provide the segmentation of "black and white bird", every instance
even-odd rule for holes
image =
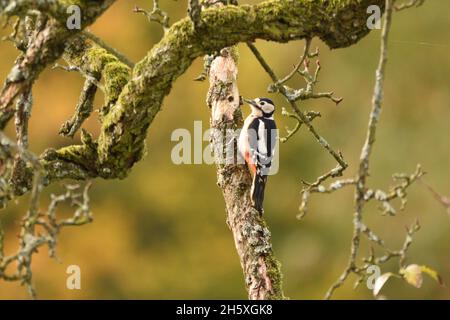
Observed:
[[[238,148],[240,153],[249,167],[253,176],[253,180],[251,190],[251,198],[253,207],[260,213],[263,214],[263,209],[264,191],[274,154],[277,138],[277,128],[273,116],[275,109],[274,103],[269,98],[257,98],[253,100],[243,100],[251,106],[251,114],[246,118],[238,140]]]

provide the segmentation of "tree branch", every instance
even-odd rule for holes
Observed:
[[[105,101],[100,111],[100,120],[102,121],[104,117],[115,104],[123,88],[130,78],[131,69],[121,61],[121,59],[83,34],[79,34],[67,43],[63,57],[69,65],[68,69],[78,71],[87,79],[85,83],[90,85],[82,92],[75,116],[70,121],[72,131],[68,132],[69,136],[79,127],[86,116],[79,113],[84,113],[86,104],[92,100],[95,88],[91,85],[93,81],[97,87],[99,82],[102,78]],[[107,177],[110,172],[104,171],[99,173],[102,169],[97,160],[97,144],[87,132],[83,131],[81,136],[83,145],[70,145],[57,150],[51,149],[46,150],[40,157],[41,164],[44,169],[43,184],[47,185],[53,181],[67,178],[79,180],[84,180],[100,176]],[[15,195],[20,195],[29,190],[32,175],[27,174],[15,190]]]
[[[0,93],[0,130],[4,128],[13,114],[11,110],[12,103],[17,96],[25,91],[30,90],[32,85],[42,71],[50,64],[57,60],[63,54],[67,39],[78,33],[78,30],[69,30],[66,26],[67,12],[66,14],[67,3],[63,1],[30,1],[16,0],[10,2],[6,8],[1,8],[0,14],[4,14],[8,16],[17,15],[25,15],[31,9],[41,10],[46,13],[50,14],[55,20],[49,20],[43,30],[39,32],[29,45],[20,60],[15,65],[9,74],[3,88]],[[113,0],[106,0],[96,1],[95,4],[91,1],[84,0],[77,2],[83,13],[82,26],[83,28],[89,25],[115,1]]]

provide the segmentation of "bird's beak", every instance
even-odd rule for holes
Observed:
[[[243,101],[254,107],[258,108],[258,107],[257,103],[253,100],[250,100],[243,98]]]

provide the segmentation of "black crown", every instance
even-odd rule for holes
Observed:
[[[260,98],[260,101],[263,101],[270,104],[274,105],[273,101],[271,99],[267,98]]]

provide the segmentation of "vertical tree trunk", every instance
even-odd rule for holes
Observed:
[[[220,50],[220,55],[213,60],[209,73],[210,86],[207,99],[207,103],[211,109],[211,142],[214,149],[217,168],[218,185],[222,190],[226,206],[227,216],[227,223],[233,234],[235,244],[243,271],[249,299],[253,300],[268,299],[283,299],[282,282],[282,276],[279,263],[274,256],[272,248],[270,232],[264,220],[256,210],[251,207],[250,194],[252,178],[246,165],[237,163],[236,153],[237,149],[235,135],[227,134],[234,130],[241,128],[243,123],[237,81],[237,49],[233,47]],[[227,152],[231,148],[233,154]]]

